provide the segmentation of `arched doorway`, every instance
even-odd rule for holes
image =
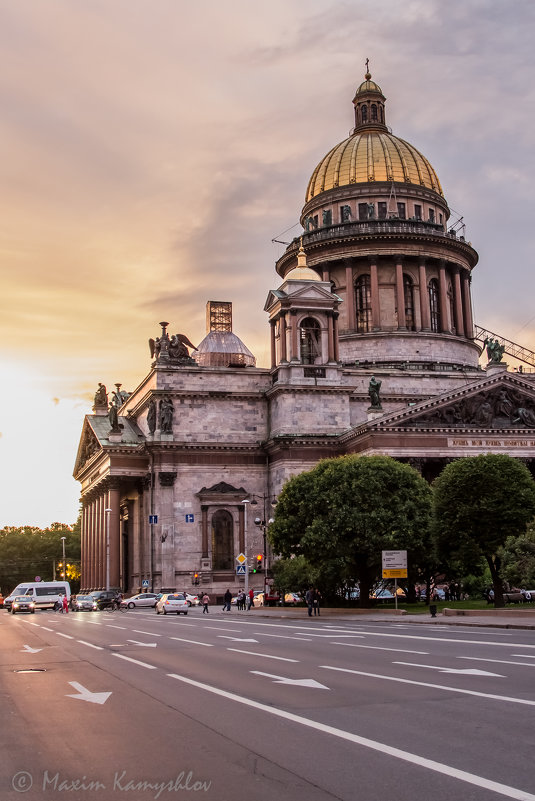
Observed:
[[[233,538],[233,520],[231,514],[225,510],[219,510],[212,516],[212,570],[231,570],[233,567],[234,553]]]

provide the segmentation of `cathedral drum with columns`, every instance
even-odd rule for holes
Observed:
[[[386,454],[410,464],[431,481],[451,459],[488,452],[505,453],[523,460],[533,472],[535,455],[535,354],[473,323],[470,276],[478,261],[477,253],[454,224],[438,178],[431,164],[413,145],[393,135],[386,124],[385,95],[367,72],[353,99],[355,124],[350,136],[331,149],[312,171],[301,216],[302,234],[290,244],[275,266],[281,285],[270,291],[265,306],[271,336],[271,366],[260,369],[253,354],[232,330],[232,303],[211,300],[207,305],[207,335],[196,348],[184,334],[169,334],[166,321],[150,344],[150,371],[132,394],[123,391],[118,383],[110,401],[105,385],[99,383],[92,414],[85,417],[74,473],[82,492],[82,589],[116,587],[127,593],[143,590],[205,590],[215,597],[244,586],[242,553],[250,565],[261,555],[262,570],[248,577],[250,586],[265,588],[272,559],[266,534],[276,497],[289,477],[314,466],[319,459],[346,454]],[[507,354],[526,365],[510,370],[502,357]]]

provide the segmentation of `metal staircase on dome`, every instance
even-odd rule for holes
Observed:
[[[519,345],[497,334],[479,326],[475,325],[475,332],[474,339],[483,342],[487,339],[492,339],[496,340],[503,346],[506,353],[512,357],[529,365],[535,368],[535,352]]]

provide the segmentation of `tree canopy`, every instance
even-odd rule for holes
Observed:
[[[4,595],[10,592],[20,582],[32,580],[37,576],[46,581],[59,579],[63,568],[59,566],[63,556],[63,545],[61,537],[65,536],[65,547],[67,580],[76,584],[80,574],[80,518],[74,526],[55,522],[45,529],[32,526],[13,527],[9,526],[0,530],[0,588]]]
[[[312,470],[299,474],[286,483],[278,500],[274,522],[269,529],[269,536],[275,551],[285,557],[302,555],[312,565],[320,569],[320,574],[331,582],[337,577],[340,584],[360,584],[361,605],[369,604],[369,593],[374,581],[380,577],[382,550],[407,550],[409,562],[415,563],[429,550],[432,495],[430,487],[414,469],[387,456],[344,456],[338,458],[321,460]]]
[[[488,454],[459,459],[449,464],[434,481],[434,529],[438,553],[444,559],[455,559],[468,571],[478,572],[483,557],[488,564],[492,579],[496,606],[504,606],[501,567],[502,560],[501,551],[508,537],[516,537],[526,533],[526,527],[535,514],[535,483],[528,469],[520,462],[506,455]]]

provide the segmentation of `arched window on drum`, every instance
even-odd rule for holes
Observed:
[[[315,319],[311,317],[306,317],[301,322],[299,327],[300,339],[300,343],[301,363],[306,364],[315,364],[321,359],[321,328],[319,322]]]
[[[414,290],[412,278],[408,275],[404,273],[403,278],[404,301],[405,315],[405,320],[406,328],[410,331],[415,329],[414,304]]]
[[[429,281],[428,290],[430,314],[430,323],[431,331],[436,332],[440,332],[440,320],[439,297],[439,288],[437,279],[434,278]]]
[[[234,566],[233,525],[233,520],[231,514],[225,510],[217,510],[212,517],[212,570],[232,570]]]
[[[370,274],[363,274],[357,278],[355,285],[356,315],[357,317],[357,331],[360,333],[365,333],[371,330],[372,326],[371,286]]]

